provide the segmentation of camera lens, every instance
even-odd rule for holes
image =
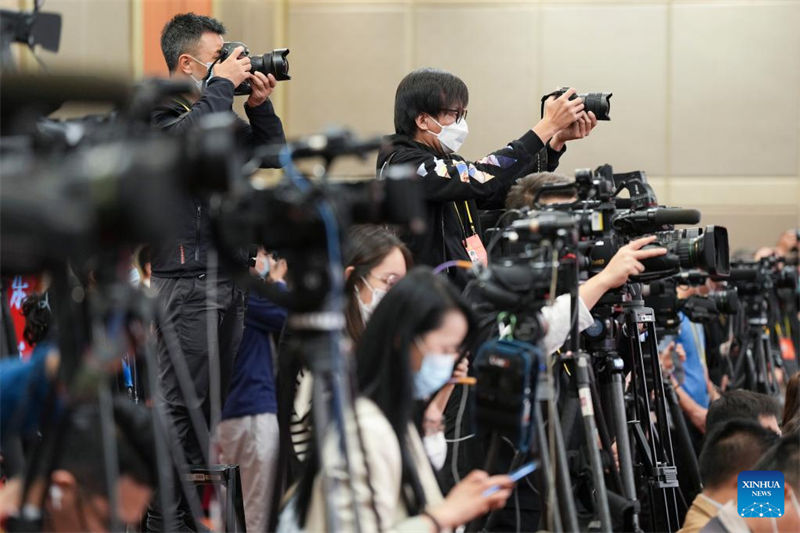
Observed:
[[[716,305],[717,311],[722,314],[731,315],[737,313],[739,304],[737,289],[734,287],[729,289],[721,291],[713,292],[708,295],[709,300],[713,301]]]
[[[577,95],[583,99],[585,108],[583,109],[588,113],[589,111],[593,112],[598,120],[610,120],[609,114],[610,110],[610,98],[613,93],[586,93],[588,94]]]
[[[277,81],[281,81],[290,80],[289,69],[289,64],[286,56],[290,53],[288,48],[274,50],[261,56],[251,56],[251,72],[261,72],[265,75],[272,74]]]
[[[698,268],[706,271],[710,274],[716,276],[727,276],[730,272],[729,253],[727,229],[719,226],[708,226],[704,231],[696,229],[685,230],[684,237],[675,243],[675,253],[679,256],[681,266],[685,268]]]

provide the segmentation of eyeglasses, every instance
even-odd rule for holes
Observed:
[[[384,278],[376,276],[370,273],[368,276],[381,282],[386,285],[389,290],[391,288],[400,281],[401,277],[394,274],[390,274]]]
[[[455,123],[459,123],[467,118],[468,110],[464,109],[449,109],[445,108],[440,110],[440,113],[444,113],[450,115],[455,115]]]

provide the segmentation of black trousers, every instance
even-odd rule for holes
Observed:
[[[207,427],[210,419],[210,380],[219,380],[223,406],[236,354],[242,336],[244,313],[244,295],[232,281],[225,280],[215,283],[216,297],[209,301],[208,292],[211,287],[204,274],[195,277],[175,278],[160,278],[153,276],[151,286],[157,291],[159,304],[164,314],[157,328],[158,356],[158,383],[155,391],[165,403],[169,433],[179,441],[170,445],[180,444],[188,465],[204,465],[203,450],[209,450],[209,441],[199,438],[191,424],[190,413],[193,409],[201,411]],[[146,525],[147,531],[192,531],[197,529],[178,478],[178,472],[173,472],[174,486],[158,488],[169,492],[176,523],[164,524],[160,493],[155,495],[148,510]],[[209,372],[209,317],[216,322],[219,348],[220,376],[211,376]],[[185,362],[196,397],[194,404],[182,392],[172,357],[180,358]],[[170,354],[168,348],[180,346]]]

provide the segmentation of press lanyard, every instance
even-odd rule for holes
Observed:
[[[464,201],[465,206],[468,218],[470,230],[472,231],[471,235],[476,235],[477,233],[468,203],[467,201]],[[453,204],[463,232],[464,224],[457,207],[455,201]]]

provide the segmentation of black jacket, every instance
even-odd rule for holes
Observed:
[[[207,198],[188,195],[175,207],[175,218],[179,221],[174,233],[175,240],[153,245],[152,270],[154,276],[165,277],[189,277],[204,273],[206,269],[206,253],[211,240]],[[156,109],[152,116],[152,125],[171,133],[181,134],[197,126],[199,120],[209,114],[219,112],[231,112],[234,99],[234,84],[225,78],[211,78],[201,98],[193,104],[183,99],[175,99]],[[271,103],[268,99],[264,104],[254,108],[244,105],[249,122],[241,121],[241,142],[249,149],[266,144],[285,144],[285,137],[281,120],[275,113]],[[270,169],[280,167],[276,157],[261,165]]]
[[[528,131],[523,136],[476,162],[469,162],[457,154],[441,155],[428,146],[401,135],[388,136],[386,146],[378,155],[377,168],[379,178],[385,165],[407,164],[414,167],[423,184],[424,196],[427,202],[427,231],[421,236],[403,236],[417,264],[436,266],[450,260],[470,260],[462,241],[477,233],[484,244],[478,209],[503,209],[508,190],[517,179],[533,172],[554,170],[564,149],[559,153],[545,145],[533,131]],[[464,270],[451,268],[449,272],[451,279],[463,288],[468,279]]]

